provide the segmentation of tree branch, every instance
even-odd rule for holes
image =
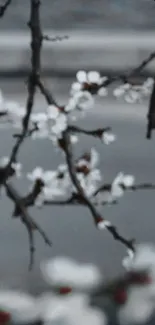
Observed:
[[[10,4],[11,4],[12,0],[7,0],[4,4],[0,6],[0,18],[3,17],[3,16],[5,13]]]
[[[154,83],[150,99],[148,112],[147,119],[148,119],[147,128],[146,138],[149,139],[151,139],[152,134],[152,130],[155,129],[155,81],[154,79]]]
[[[77,133],[81,134],[90,135],[96,137],[100,137],[98,138],[102,137],[103,133],[106,132],[111,131],[111,127],[100,128],[91,130],[87,130],[76,126],[69,125],[68,127],[68,131],[73,133]]]
[[[103,83],[101,86],[108,86],[117,81],[122,81],[123,83],[127,83],[129,78],[130,78],[141,72],[151,61],[155,59],[155,52],[153,52],[145,59],[136,67],[128,72],[125,73],[118,76],[111,77],[109,78],[105,81]]]
[[[95,207],[86,195],[82,187],[81,186],[79,181],[76,175],[76,170],[74,166],[73,159],[72,150],[69,133],[66,131],[65,130],[63,137],[65,144],[65,148],[66,160],[68,167],[69,173],[74,186],[75,186],[79,195],[85,203],[91,212],[92,215],[95,223],[97,225],[101,220],[103,221],[107,221],[103,218],[102,218],[98,212]],[[128,240],[119,234],[115,226],[114,226],[110,224],[106,226],[107,230],[111,233],[114,239],[119,241],[125,245],[127,247],[133,250],[134,250],[133,241],[134,240]]]
[[[29,269],[31,269],[33,265],[34,259],[34,250],[35,252],[34,244],[33,231],[38,231],[38,232],[44,240],[47,245],[52,246],[52,244],[50,240],[48,238],[46,234],[42,229],[32,218],[25,207],[22,203],[22,201],[19,195],[13,186],[10,182],[6,182],[5,185],[7,195],[15,204],[19,210],[20,212],[19,216],[22,222],[23,222],[27,229],[29,237],[30,257]]]

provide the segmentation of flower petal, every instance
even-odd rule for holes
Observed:
[[[98,84],[100,80],[100,73],[96,71],[91,71],[87,73],[88,83],[93,83]]]
[[[83,83],[87,82],[87,73],[83,70],[81,70],[77,72],[76,77],[79,83]]]
[[[58,107],[57,107],[54,105],[49,105],[47,109],[47,113],[48,117],[52,119],[56,119],[57,118],[59,114],[59,110]]]

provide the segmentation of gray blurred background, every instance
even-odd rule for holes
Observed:
[[[155,30],[155,2],[150,0],[43,0],[41,15],[45,33],[52,37],[56,35],[68,35],[69,39],[59,43],[44,43],[42,64],[44,77],[49,87],[62,104],[67,101],[69,89],[76,71],[81,68],[92,69],[97,69],[104,74],[112,74],[121,72],[134,67],[144,59],[154,48]],[[121,259],[126,253],[125,248],[113,240],[107,232],[100,232],[95,229],[90,213],[86,208],[62,207],[47,207],[38,211],[36,208],[30,209],[32,216],[44,227],[54,244],[52,249],[47,248],[41,239],[36,235],[36,263],[34,269],[30,274],[27,269],[29,256],[27,234],[25,229],[19,220],[11,220],[12,204],[7,198],[2,198],[0,208],[1,213],[0,224],[0,279],[2,284],[14,287],[21,287],[33,292],[41,292],[45,286],[40,277],[39,268],[39,262],[44,258],[57,255],[65,255],[74,257],[80,261],[95,263],[101,267],[106,277],[115,276],[121,269]],[[107,147],[101,144],[95,139],[80,136],[80,144],[74,148],[76,154],[94,146],[99,150],[101,158],[100,166],[104,176],[105,182],[111,181],[119,171],[134,174],[138,182],[155,181],[154,163],[155,161],[154,138],[151,142],[145,139],[146,117],[148,105],[148,99],[141,104],[131,105],[115,101],[111,89],[108,98],[97,100],[95,107],[85,119],[79,121],[86,129],[111,125],[119,140],[115,144]],[[29,14],[29,0],[13,0],[5,15],[0,21],[0,87],[8,99],[16,100],[25,105],[27,95],[25,83],[30,58],[29,45],[30,39],[26,24]],[[118,226],[120,232],[127,237],[135,237],[138,241],[155,241],[154,232],[155,227],[154,202],[154,192],[127,193],[117,206],[105,207],[102,211],[104,216]],[[19,153],[23,166],[24,172],[31,171],[37,164],[49,169],[54,169],[65,158],[54,150],[50,141],[31,141],[27,140]],[[1,131],[0,144],[1,156],[9,154],[14,141],[11,130]],[[21,194],[26,193],[29,184],[24,178],[15,183]],[[45,108],[45,102],[38,93],[34,108],[41,111]],[[154,74],[155,66],[153,62],[145,71],[146,75]]]

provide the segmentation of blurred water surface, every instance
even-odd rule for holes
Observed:
[[[42,3],[42,12],[41,10],[42,21],[45,28],[58,29],[92,29],[127,29],[136,30],[134,29],[147,30],[154,29],[155,25],[155,21],[154,17],[155,13],[155,2],[152,0],[77,0],[43,0]],[[13,0],[5,17],[0,23],[0,28],[8,30],[10,29],[21,30],[26,29],[26,23],[28,20],[30,0],[21,1],[23,0]],[[5,0],[0,0],[0,4],[4,4]]]

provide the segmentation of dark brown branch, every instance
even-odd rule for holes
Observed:
[[[40,91],[45,98],[49,106],[50,105],[56,105],[57,107],[57,104],[51,93],[48,89],[38,77],[37,84],[37,85],[40,90]]]
[[[69,39],[69,36],[65,35],[63,36],[59,36],[51,37],[47,35],[44,35],[42,38],[44,39],[42,40],[54,42],[61,41]]]
[[[108,78],[105,82],[103,82],[102,86],[108,86],[117,81],[122,81],[123,83],[127,83],[130,78],[135,76],[137,74],[141,72],[151,61],[155,59],[155,52],[153,52],[145,59],[136,67],[128,72],[124,74],[121,74],[121,75]]]
[[[3,16],[5,13],[10,4],[11,4],[12,0],[7,0],[4,4],[0,6],[0,18],[3,17]]]
[[[147,139],[151,139],[152,131],[154,128],[155,130],[155,81],[154,79],[154,83],[151,96],[150,99],[149,107],[148,111],[147,120],[148,118],[147,130],[146,137]]]
[[[34,255],[33,257],[34,251],[34,244],[33,233],[34,231],[38,231],[38,232],[44,240],[47,245],[52,246],[52,244],[50,240],[48,238],[45,233],[42,229],[32,218],[29,214],[27,210],[23,204],[21,198],[15,189],[12,184],[7,182],[5,185],[7,195],[15,204],[18,208],[20,212],[19,217],[26,227],[28,232],[30,245],[29,244],[30,250],[30,261],[29,268],[32,267],[32,263],[34,260]]]
[[[30,258],[29,269],[31,269],[33,265],[34,259],[34,250],[35,252],[34,244],[33,231],[37,230],[43,238],[46,244],[50,246],[52,245],[45,233],[37,223],[33,221],[33,220],[28,213],[26,207],[34,204],[35,196],[35,189],[33,189],[33,193],[30,194],[24,198],[20,197],[17,192],[11,184],[7,182],[8,177],[12,168],[12,162],[16,161],[19,149],[27,136],[29,132],[29,122],[33,107],[35,94],[38,81],[40,77],[40,70],[41,64],[40,55],[42,43],[42,37],[40,23],[40,13],[39,15],[40,1],[38,0],[30,0],[31,7],[30,12],[30,20],[28,24],[31,34],[31,67],[27,85],[28,92],[28,96],[26,106],[26,113],[23,119],[23,126],[21,134],[17,136],[17,140],[13,148],[11,153],[9,162],[5,170],[5,177],[3,177],[3,184],[5,185],[7,194],[10,199],[15,203],[15,209],[13,215],[19,217],[26,227],[28,232],[29,240]]]
[[[101,138],[105,131],[106,132],[111,131],[111,127],[100,128],[93,130],[86,130],[76,126],[71,126],[71,124],[68,128],[68,131],[73,133],[77,133],[81,134],[90,135],[92,136]]]
[[[101,219],[104,221],[104,217],[103,219],[98,212],[95,207],[86,195],[76,175],[76,170],[73,161],[72,147],[71,146],[70,137],[68,131],[65,131],[63,137],[65,144],[65,148],[66,160],[68,167],[69,173],[74,186],[75,186],[79,195],[85,203],[91,212],[92,215],[94,220],[95,224],[98,224]],[[111,233],[114,239],[119,241],[125,245],[127,247],[133,250],[134,250],[133,241],[134,240],[128,240],[119,234],[115,226],[111,225],[107,225],[109,226],[106,226],[107,230]]]
[[[40,26],[40,20],[39,11],[40,1],[38,0],[31,0],[31,7],[30,20],[28,24],[29,27],[31,32],[31,54],[32,52],[31,61],[31,69],[28,80],[28,95],[26,107],[26,113],[24,118],[23,119],[23,129],[21,134],[12,150],[11,157],[10,155],[10,160],[7,167],[8,172],[12,163],[16,158],[21,145],[23,142],[27,134],[29,123],[30,117],[32,110],[34,101],[34,97],[36,89],[37,81],[39,77],[40,71],[40,54],[42,42],[42,38]]]

